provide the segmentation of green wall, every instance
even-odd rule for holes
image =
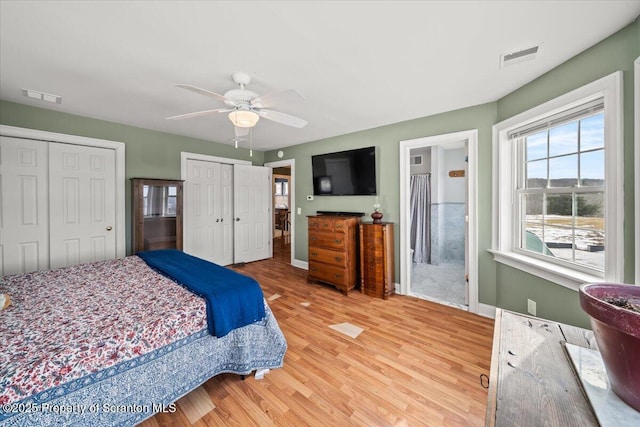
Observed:
[[[312,194],[311,155],[369,146],[377,146],[377,172],[380,197],[385,220],[399,223],[399,141],[478,128],[478,234],[479,302],[526,313],[526,299],[530,298],[537,301],[538,316],[588,328],[588,320],[580,308],[576,292],[495,262],[487,251],[491,243],[491,192],[492,155],[491,127],[496,123],[615,71],[624,70],[625,171],[624,175],[625,225],[625,280],[633,283],[634,255],[633,75],[633,62],[640,54],[640,21],[637,21],[535,80],[497,101],[485,104],[382,127],[284,148],[284,159],[296,159],[295,194],[296,206],[302,209],[302,215],[292,215],[296,223],[296,259],[307,260],[306,215],[315,214],[317,210],[372,211],[374,196],[345,197],[323,196],[307,202],[306,196]],[[126,177],[180,178],[180,152],[184,151],[253,161],[256,165],[279,160],[275,150],[264,153],[254,151],[254,157],[250,158],[247,150],[237,150],[228,145],[174,135],[6,102],[0,100],[0,124],[120,141],[126,143]],[[399,281],[399,229],[396,233],[396,281]],[[127,196],[127,241],[130,242],[130,204]]]
[[[636,21],[625,28],[528,84],[495,102],[369,130],[308,143],[283,149],[285,159],[296,159],[296,207],[302,207],[302,215],[296,215],[296,259],[307,260],[306,215],[312,215],[318,210],[371,211],[374,197],[316,197],[314,201],[306,201],[306,195],[313,194],[310,155],[374,145],[378,148],[377,167],[380,194],[385,220],[397,223],[399,218],[399,141],[478,128],[478,234],[479,302],[525,313],[528,298],[537,301],[537,316],[589,328],[588,317],[581,311],[577,292],[496,262],[487,251],[491,244],[491,196],[492,152],[491,129],[492,125],[618,70],[624,70],[625,172],[625,280],[633,284],[634,264],[634,219],[633,110],[633,62],[640,54],[640,21]],[[396,231],[396,281],[399,282],[399,237]],[[276,151],[265,152],[265,161],[277,161]]]
[[[255,165],[263,165],[265,154],[254,150],[253,157],[249,157],[249,149],[236,149],[230,145],[180,136],[121,124],[94,119],[0,100],[0,124],[66,134],[116,141],[125,143],[125,172],[127,180],[135,177],[173,179],[181,179],[180,160],[182,151],[251,161]],[[131,253],[131,219],[130,186],[126,185],[126,229],[127,253]]]
[[[478,128],[478,161],[480,166],[478,176],[478,200],[491,200],[491,126],[495,123],[497,115],[497,107],[495,103],[490,103],[373,129],[312,142],[282,149],[284,153],[283,159],[295,159],[295,195],[296,207],[302,210],[300,215],[293,215],[295,223],[295,258],[299,260],[307,260],[307,215],[315,215],[318,210],[366,212],[368,216],[373,210],[375,196],[315,196],[313,201],[307,201],[306,196],[313,194],[312,182],[311,159],[312,155],[368,146],[376,146],[376,162],[379,198],[384,216],[383,220],[395,223],[395,281],[400,282],[399,236],[400,232],[398,222],[400,217],[399,186],[399,145],[400,141]],[[486,251],[491,245],[490,227],[483,225],[491,223],[491,203],[484,203],[479,206],[478,212],[479,230],[479,282],[484,284],[479,290],[480,301],[495,306],[495,268],[491,255]],[[280,160],[274,151],[265,152],[265,162]]]
[[[625,283],[634,283],[635,244],[634,210],[634,61],[640,54],[640,19],[528,84],[504,97],[498,101],[498,120],[501,121],[619,70],[623,71],[624,96],[624,233]],[[496,262],[497,292],[497,306],[521,312],[526,312],[526,301],[529,297],[537,302],[537,312],[538,316],[589,328],[588,318],[580,308],[578,295],[576,292]]]

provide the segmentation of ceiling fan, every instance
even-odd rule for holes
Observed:
[[[241,138],[248,135],[251,127],[255,126],[261,117],[282,124],[302,129],[307,124],[306,120],[284,113],[269,109],[273,106],[284,103],[301,101],[305,99],[297,90],[289,90],[264,96],[260,96],[256,93],[245,88],[251,81],[251,77],[247,73],[236,72],[231,75],[234,82],[239,85],[239,89],[234,89],[227,91],[222,95],[194,86],[186,84],[175,84],[175,86],[224,101],[226,108],[211,109],[168,117],[167,120],[182,119],[221,113],[228,113],[229,118],[235,127],[235,139]]]

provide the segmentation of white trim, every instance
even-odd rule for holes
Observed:
[[[303,269],[308,270],[308,262],[306,261],[295,259],[294,259],[292,263],[293,266],[299,268]]]
[[[635,141],[634,148],[635,160],[634,164],[635,176],[635,263],[635,284],[640,286],[640,56],[634,62],[634,87],[635,91],[634,100],[634,129]]]
[[[577,291],[580,285],[585,283],[602,282],[603,278],[600,276],[593,275],[562,266],[515,252],[503,252],[490,249],[488,251],[493,254],[495,261],[526,272],[570,289]]]
[[[296,219],[297,215],[296,208],[296,193],[295,188],[297,180],[295,174],[295,159],[289,159],[283,160],[265,163],[263,166],[270,167],[273,172],[273,168],[278,167],[291,166],[291,179],[289,191],[291,203],[290,209],[291,215],[290,242],[291,240],[290,263],[293,265],[295,261],[295,241]],[[274,208],[272,205],[272,212],[275,212]],[[273,236],[271,236],[271,241],[273,241]],[[274,230],[272,226],[270,230]]]
[[[468,219],[469,235],[467,244],[469,252],[468,258],[469,312],[478,313],[479,308],[478,291],[478,258],[477,217],[477,153],[478,133],[477,129],[463,131],[409,140],[399,141],[400,185],[399,189],[400,197],[400,283],[396,290],[398,294],[408,295],[410,291],[410,285],[411,259],[409,255],[410,247],[410,212],[408,205],[410,194],[409,184],[410,168],[410,150],[415,148],[456,143],[467,139],[468,171],[467,183],[468,191]]]
[[[605,281],[622,282],[624,275],[624,194],[621,190],[624,182],[623,121],[623,101],[622,72],[618,71],[600,79],[503,121],[493,126],[493,172],[492,176],[493,188],[492,201],[493,205],[492,222],[492,252],[495,261],[503,263],[575,290],[585,279],[602,281],[603,277],[598,277],[515,253],[514,240],[516,221],[513,216],[514,190],[516,186],[516,160],[514,144],[508,140],[508,133],[514,129],[538,120],[545,116],[552,115],[599,97],[603,97],[605,106],[605,193],[605,215],[607,219],[605,226]]]
[[[242,160],[215,156],[195,153],[185,152],[181,152],[181,179],[186,181],[187,175],[187,169],[186,164],[188,159],[197,160],[227,164],[235,164],[250,165],[253,163],[250,161]]]
[[[496,309],[496,307],[488,304],[480,303],[479,305],[479,309],[478,314],[484,317],[495,319]]]
[[[126,207],[125,168],[125,144],[121,142],[92,138],[44,131],[10,126],[0,125],[0,135],[11,137],[27,139],[71,144],[110,149],[114,150],[115,154],[115,197],[116,201],[115,212],[115,240],[116,258],[123,258],[126,254],[126,226],[125,217]]]

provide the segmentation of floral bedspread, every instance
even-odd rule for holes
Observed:
[[[11,296],[12,305],[0,312],[0,404],[10,403],[147,353],[206,328],[206,309],[204,300],[151,269],[137,255],[122,259],[79,265],[61,269],[1,277],[0,292]]]

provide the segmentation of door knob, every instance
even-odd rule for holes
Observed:
[[[112,230],[112,226],[107,226],[106,229],[107,231],[111,231]]]
[[[221,219],[216,219],[216,223],[218,223],[220,220]]]
[[[238,216],[236,219],[237,222],[241,220],[240,219]]]

